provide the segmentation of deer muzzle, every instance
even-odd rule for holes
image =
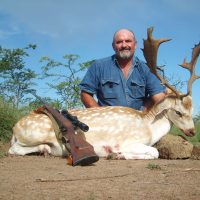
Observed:
[[[186,136],[191,137],[195,135],[195,129],[193,128],[189,129],[183,131]]]

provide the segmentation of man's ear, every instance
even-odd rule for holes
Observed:
[[[115,51],[115,47],[114,42],[112,42],[112,46],[114,51]]]

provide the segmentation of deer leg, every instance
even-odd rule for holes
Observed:
[[[119,157],[126,159],[157,159],[159,155],[158,150],[156,148],[142,144],[139,143],[135,144],[129,145],[124,148],[121,148],[120,151]]]
[[[23,155],[21,156],[31,153],[36,153],[34,152],[44,153],[46,156],[47,152],[49,155],[51,152],[51,147],[50,149],[49,145],[45,144],[43,144],[35,146],[29,147],[21,146],[20,144],[16,143],[14,143],[10,148],[8,152],[9,154],[14,155]]]

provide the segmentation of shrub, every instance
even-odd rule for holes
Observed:
[[[16,109],[10,104],[4,101],[4,100],[1,96],[0,98],[0,141],[5,142],[6,142],[11,138],[12,132],[12,128],[16,122],[19,118],[20,116],[20,112]]]

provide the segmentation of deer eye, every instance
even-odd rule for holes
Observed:
[[[182,117],[182,116],[181,112],[177,111],[175,111],[178,116],[181,117]]]

